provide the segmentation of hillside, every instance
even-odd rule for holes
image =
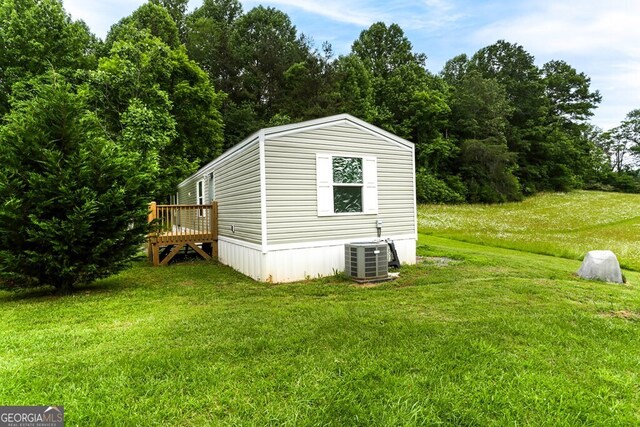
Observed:
[[[527,199],[523,202],[494,205],[422,205],[419,209],[419,229],[421,233],[457,240],[575,259],[581,259],[588,250],[609,249],[615,253],[624,268],[640,271],[640,195],[615,193],[578,191],[569,193],[553,193],[541,194]]]

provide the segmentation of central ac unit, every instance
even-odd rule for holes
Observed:
[[[360,282],[379,281],[388,279],[388,248],[387,243],[383,242],[378,243],[373,242],[369,243],[353,243],[345,245],[345,273],[351,278]]]

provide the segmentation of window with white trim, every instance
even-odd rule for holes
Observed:
[[[321,154],[317,154],[316,163],[318,216],[325,216],[341,214],[377,214],[378,210],[377,177],[377,161],[375,157]]]
[[[334,213],[362,213],[362,191],[363,183],[362,158],[356,157],[345,157],[333,156],[332,161],[333,189],[333,197]]]
[[[201,180],[197,182],[196,200],[197,205],[203,205],[204,203],[204,180]],[[201,216],[205,216],[205,210],[203,209],[198,209],[198,215]]]
[[[208,189],[209,189],[208,194],[209,192],[209,202],[211,203],[216,200],[215,199],[215,179],[214,172],[210,172],[208,176],[209,176]]]

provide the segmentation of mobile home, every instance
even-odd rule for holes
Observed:
[[[347,114],[343,114],[310,121],[263,129],[250,136],[205,166],[178,185],[177,199],[179,204],[206,204],[216,200],[218,208],[218,260],[259,281],[286,282],[333,274],[344,269],[344,244],[390,237],[395,242],[400,262],[410,264],[415,263],[417,234],[414,160],[414,147],[412,143]]]

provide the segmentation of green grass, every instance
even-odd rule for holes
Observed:
[[[420,240],[419,255],[444,256],[457,261],[442,267],[428,260],[402,270],[401,279],[374,287],[358,286],[337,277],[295,284],[279,285],[255,283],[228,268],[204,261],[154,269],[142,263],[115,277],[98,282],[69,297],[54,297],[41,293],[21,295],[0,294],[0,405],[63,404],[68,425],[332,425],[534,425],[640,425],[640,293],[640,274],[630,272],[625,286],[578,280],[573,274],[580,262],[461,242],[424,235]]]
[[[615,253],[623,267],[640,272],[640,194],[629,194],[577,191],[570,193],[556,193],[539,195],[528,199],[523,202],[498,205],[422,205],[419,210],[419,229],[422,233],[464,241],[580,260],[589,250],[608,249]]]
[[[0,405],[63,404],[68,425],[472,425],[640,425],[640,314],[639,273],[627,272],[628,284],[616,285],[576,279],[577,259],[586,249],[612,248],[627,267],[638,269],[638,196],[580,192],[569,194],[546,194],[521,203],[496,206],[421,206],[420,223],[420,255],[454,259],[443,267],[428,258],[413,267],[403,267],[400,280],[373,287],[357,286],[338,277],[287,285],[258,284],[224,266],[202,262],[155,269],[142,263],[117,276],[87,287],[70,297],[55,297],[40,291],[18,295],[0,293]],[[522,251],[489,246],[513,247]]]

